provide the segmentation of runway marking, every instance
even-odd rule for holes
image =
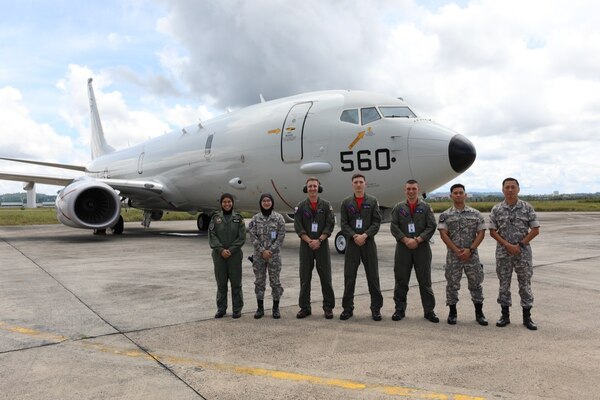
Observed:
[[[408,387],[371,384],[350,380],[317,376],[292,372],[236,365],[231,364],[202,361],[192,358],[163,355],[151,352],[147,353],[136,349],[127,349],[91,342],[86,339],[73,340],[72,343],[79,346],[104,353],[133,358],[137,358],[149,360],[155,360],[175,366],[186,366],[236,374],[271,378],[280,380],[309,383],[315,385],[326,386],[355,391],[373,391],[391,396],[408,397],[419,399],[442,400],[484,400],[486,398],[461,394],[448,394],[429,391],[422,389]],[[70,339],[66,337],[28,328],[11,325],[0,322],[0,329],[11,332],[43,339],[59,343]]]
[[[0,321],[0,330],[31,336],[43,339],[49,341],[58,343],[70,339],[64,336],[51,334],[51,333],[41,331],[29,328],[11,325],[4,323]]]

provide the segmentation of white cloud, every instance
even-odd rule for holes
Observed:
[[[598,4],[591,1],[497,1],[489,0],[450,2],[431,0],[325,2],[313,0],[299,2],[226,0],[217,2],[164,1],[150,14],[144,14],[140,1],[116,9],[124,22],[132,15],[136,27],[145,27],[146,31],[127,29],[127,24],[112,23],[108,32],[85,31],[66,46],[80,57],[87,51],[90,55],[76,65],[62,66],[61,75],[43,79],[59,83],[60,101],[50,104],[75,133],[68,139],[78,161],[88,154],[89,130],[86,81],[92,75],[107,140],[116,147],[124,147],[218,113],[213,107],[242,106],[258,102],[259,92],[269,99],[312,90],[346,88],[372,90],[403,97],[416,111],[468,136],[477,146],[478,161],[459,179],[469,187],[495,191],[504,177],[512,174],[527,184],[524,191],[539,193],[558,191],[600,191],[600,174],[594,158],[599,149],[600,113],[600,30],[597,23]],[[6,92],[2,96],[12,104],[10,122],[27,121],[30,132],[41,132],[59,141],[65,138],[54,131],[52,122],[27,114],[32,100],[16,99]],[[1,76],[13,77],[23,64],[16,61],[13,70],[3,64]],[[144,57],[134,59],[127,58],[144,43]],[[47,65],[48,60],[26,64],[27,69]],[[23,151],[13,143],[10,151]],[[35,152],[46,153],[43,144]],[[56,95],[43,94],[46,101]]]

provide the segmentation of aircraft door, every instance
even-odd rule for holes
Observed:
[[[303,132],[306,118],[313,103],[311,102],[295,104],[290,110],[285,120],[281,136],[281,157],[283,162],[286,163],[298,162],[302,160],[303,156]]]

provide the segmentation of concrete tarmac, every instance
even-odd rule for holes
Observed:
[[[516,276],[513,280],[512,324],[502,329],[495,326],[501,310],[496,301],[498,286],[494,258],[495,241],[487,235],[479,251],[486,274],[484,285],[484,311],[491,325],[483,327],[476,324],[465,277],[460,294],[458,325],[446,324],[444,264],[446,250],[438,235],[434,236],[432,280],[440,323],[436,325],[424,319],[414,273],[409,293],[407,319],[392,322],[394,277],[393,272],[394,240],[386,223],[377,236],[381,285],[384,294],[383,321],[375,322],[370,317],[368,288],[362,266],[357,279],[354,317],[346,321],[339,320],[343,290],[343,258],[331,246],[333,279],[337,303],[333,320],[323,319],[319,278],[313,273],[313,315],[303,320],[296,319],[298,291],[298,239],[290,224],[282,255],[284,264],[281,279],[284,289],[281,320],[272,320],[270,289],[265,300],[266,316],[259,320],[252,318],[256,307],[251,263],[245,259],[243,283],[245,304],[243,317],[233,321],[230,311],[224,319],[215,320],[215,283],[207,236],[196,232],[195,221],[153,222],[149,230],[128,222],[123,235],[94,236],[88,231],[68,228],[60,225],[0,227],[0,399],[310,399],[600,399],[600,213],[538,213],[542,233],[532,242],[535,269],[532,281],[535,303],[531,313],[540,330],[532,332],[523,327]],[[249,242],[244,247],[245,256],[252,254]]]

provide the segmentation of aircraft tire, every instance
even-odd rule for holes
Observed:
[[[210,217],[209,215],[205,213],[200,213],[197,219],[197,226],[198,230],[202,232],[207,231],[210,223]]]
[[[113,233],[113,234],[118,235],[122,234],[124,230],[124,221],[122,216],[119,216],[119,218],[116,224],[112,227]]]
[[[337,233],[335,237],[334,244],[336,251],[340,254],[344,254],[346,249],[346,240],[345,235],[344,237],[341,231]]]

